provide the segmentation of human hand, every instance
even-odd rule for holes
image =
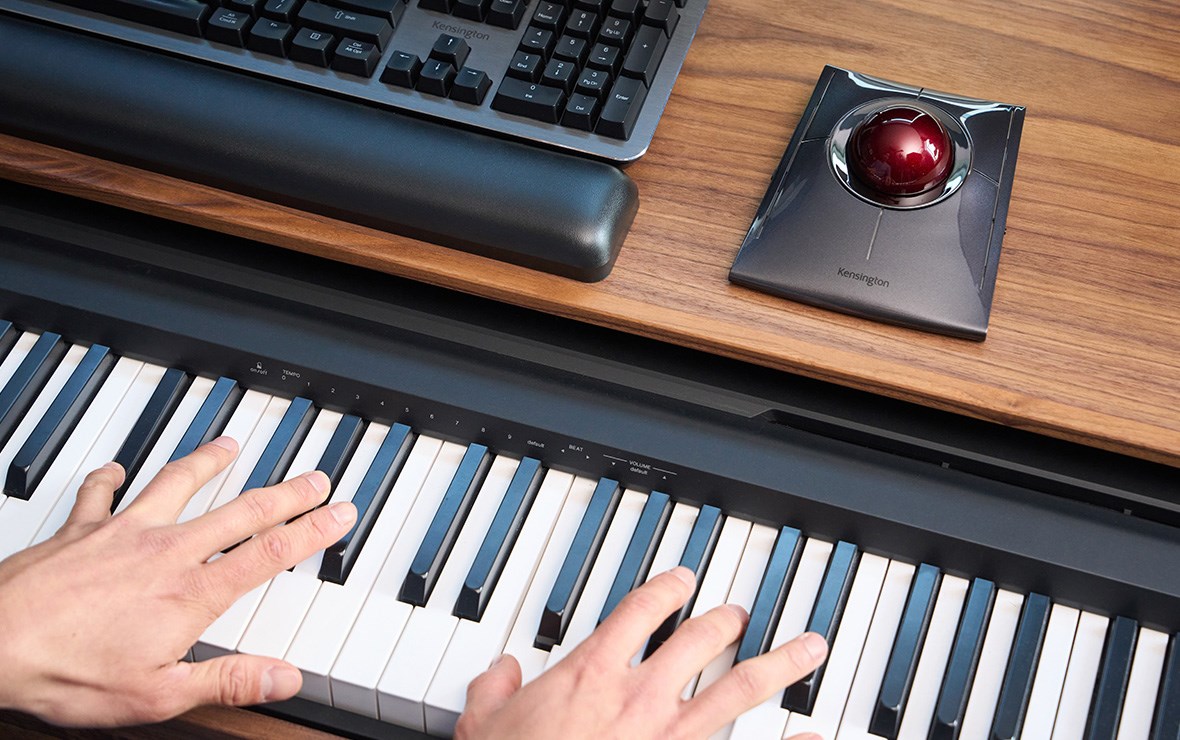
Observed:
[[[326,500],[330,483],[324,473],[312,472],[268,488],[246,492],[223,507],[180,525],[175,522],[191,496],[235,459],[238,444],[223,437],[166,466],[123,512],[110,516],[113,493],[125,480],[122,468],[112,462],[86,476],[66,524],[51,538],[0,563],[0,707],[18,709],[57,724],[104,726],[160,721],[202,704],[244,705],[289,698],[298,692],[302,678],[297,668],[277,659],[237,654],[192,664],[182,660],[207,626],[244,593],[344,536],[356,518],[355,506],[347,502],[320,509],[280,526]],[[258,534],[223,556],[210,561],[221,550]]]
[[[520,666],[512,656],[503,656],[469,686],[465,711],[458,720],[455,737],[460,740],[511,738],[659,738],[666,740],[707,737],[745,711],[815,670],[827,656],[827,647],[821,636],[807,633],[766,654],[739,663],[709,687],[685,702],[680,695],[686,683],[744,631],[748,616],[740,607],[724,605],[685,622],[652,656],[634,668],[629,662],[660,623],[688,600],[695,586],[692,571],[681,567],[658,576],[627,596],[596,631],[556,666],[522,689]],[[816,736],[800,735],[795,740]]]

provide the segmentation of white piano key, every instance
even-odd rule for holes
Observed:
[[[576,476],[571,486],[556,524],[548,541],[535,575],[529,585],[528,591],[511,629],[503,651],[514,656],[520,664],[524,684],[531,681],[542,673],[549,653],[533,646],[543,610],[567,554],[570,544],[587,509],[598,480]]]
[[[753,607],[761,581],[778,536],[778,529],[760,524],[753,524],[751,528],[727,595],[722,603],[738,604],[749,612]],[[699,693],[714,683],[731,669],[736,656],[739,642],[735,641],[705,666],[696,683],[694,693]],[[732,727],[731,723],[714,733],[713,740],[722,740],[729,737]]]
[[[772,651],[805,631],[833,548],[832,543],[809,538],[805,545],[785,600],[782,613],[770,646]],[[791,713],[781,706],[785,692],[781,691],[737,718],[730,734],[730,738],[756,740],[772,737],[782,738]]]
[[[118,361],[102,385],[47,471],[39,486],[29,500],[13,499],[0,510],[0,560],[30,544],[60,499],[73,500],[76,489],[68,497],[64,494],[79,468],[141,368],[142,362],[123,358]],[[0,456],[0,470],[6,470],[11,457]],[[87,468],[81,475],[91,472]]]
[[[247,481],[291,403],[291,399],[279,397],[271,397],[251,432],[245,438],[235,438],[239,445],[238,456],[230,466],[208,508],[212,510],[219,508],[232,500],[242,493]]]
[[[226,424],[221,436],[231,437],[240,445],[249,438],[269,403],[272,397],[255,390],[248,390],[244,394]],[[183,523],[196,518],[209,511],[212,503],[232,470],[232,463],[203,485],[189,500],[177,519],[178,523]]]
[[[699,508],[685,503],[676,503],[662,534],[646,578],[648,580],[677,566],[679,563],[699,513]],[[632,659],[632,664],[637,665],[641,662],[646,646],[645,644]]]
[[[1088,612],[1081,612],[1079,619],[1064,680],[1056,718],[1053,728],[1052,740],[1080,740],[1085,736],[1087,718],[1109,624],[1109,618]]]
[[[860,659],[839,726],[838,734],[828,736],[836,740],[865,740],[878,737],[869,734],[869,726],[908,595],[915,571],[915,565],[894,561],[889,564]]]
[[[969,580],[949,575],[944,575],[935,604],[910,693],[902,719],[898,740],[926,740],[933,717],[940,689],[969,585]]]
[[[647,499],[647,494],[628,489],[623,495],[611,521],[607,532],[562,641],[551,649],[546,664],[546,670],[551,669],[591,634],[596,626],[608,594]]]
[[[114,458],[141,412],[146,406],[156,386],[166,371],[162,366],[137,362],[139,370],[131,384],[107,420],[93,445],[74,474],[73,478],[65,487],[62,494],[34,538],[32,544],[37,544],[51,537],[65,522],[76,501],[76,494],[86,475]],[[111,372],[112,379],[120,369],[121,360]],[[92,405],[99,403],[97,395]],[[79,421],[78,429],[82,427],[83,422]]]
[[[169,460],[177,445],[214,385],[214,379],[202,377],[195,377],[156,441],[116,509],[116,514],[126,509],[158,473]]]
[[[1162,675],[1169,638],[1167,634],[1147,628],[1141,628],[1137,641],[1116,740],[1148,740]]]
[[[1071,651],[1080,615],[1078,609],[1055,604],[1051,611],[1031,693],[1022,733],[1023,738],[1050,738],[1057,711]]]
[[[284,658],[303,671],[304,681],[300,696],[325,704],[332,704],[329,677],[331,669],[428,475],[443,444],[442,440],[426,436],[418,436],[388,496],[352,571],[343,585],[323,583]]]
[[[200,639],[193,647],[194,659],[202,660],[234,652],[271,581],[267,581],[240,597],[204,631]],[[321,410],[294,458],[284,479],[289,479],[313,469],[321,456],[343,414],[334,411]]]
[[[997,594],[971,691],[959,740],[987,740],[989,735],[1024,602],[1023,596],[1012,591],[1000,590]]]
[[[74,371],[80,363],[86,352],[86,347],[74,345],[69,348],[14,429],[9,439],[0,450],[0,476],[6,476],[10,463]]]
[[[814,732],[830,738],[835,737],[845,708],[889,565],[888,559],[873,554],[863,554],[860,559],[848,598],[829,655],[811,716],[796,712],[791,714],[787,724],[787,734]]]
[[[752,522],[736,517],[726,517],[713,552],[701,577],[696,599],[688,618],[697,617],[716,607],[726,603],[750,536]],[[689,699],[695,692],[702,676],[698,674],[689,680],[682,691],[682,698]],[[716,658],[723,660],[724,652]],[[727,662],[732,665],[732,655]],[[744,605],[748,611],[750,605]],[[736,642],[733,647],[736,653]]]
[[[40,336],[37,332],[23,332],[0,363],[0,389],[3,389]]]
[[[333,704],[348,711],[374,718],[378,718],[377,685],[413,608],[398,598],[401,586],[412,561],[431,523],[439,505],[467,449],[465,445],[448,442],[442,446],[402,528],[331,670],[330,679]]]
[[[432,678],[444,654],[459,620],[452,613],[463,583],[520,461],[499,455],[492,463],[472,505],[425,606],[415,606],[377,685],[379,717],[385,721],[425,731],[424,700]]]
[[[455,724],[465,705],[466,689],[471,680],[484,671],[503,650],[534,574],[539,572],[539,565],[574,479],[569,473],[548,470],[480,621],[460,620],[426,694],[425,720],[427,732],[434,735],[448,736],[453,734]]]
[[[300,563],[292,571],[285,571],[276,575],[254,614],[237,648],[240,653],[281,658],[287,651],[322,583],[318,577],[323,551],[319,551]],[[350,500],[361,482],[389,429],[387,425],[371,424],[365,431],[336,489],[332,491],[327,505]]]

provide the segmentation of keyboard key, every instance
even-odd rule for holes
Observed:
[[[611,16],[618,17],[634,21],[638,18],[642,11],[643,7],[643,0],[614,0],[611,4],[609,12]]]
[[[930,735],[931,740],[953,740],[958,738],[982,649],[988,621],[994,604],[996,590],[993,582],[976,577],[970,587],[939,694]]]
[[[552,123],[557,123],[565,98],[563,90],[538,84],[532,84],[513,78],[505,78],[501,83],[492,104],[493,109],[508,113],[512,113]]]
[[[1001,590],[997,595],[984,642],[983,651],[969,698],[961,736],[965,738],[978,738],[987,736],[997,709],[1005,671],[1011,652],[1023,604],[1023,596],[1010,591]]]
[[[554,32],[541,28],[529,27],[525,32],[519,45],[519,49],[528,53],[536,54],[542,57],[548,57],[553,49],[555,41]]]
[[[380,17],[386,20],[395,28],[404,14],[406,6],[405,0],[332,0],[332,5],[338,7]]]
[[[466,41],[461,38],[447,34],[441,34],[436,40],[429,53],[429,58],[440,60],[452,66],[457,69],[465,65],[468,56],[470,52],[470,48]]]
[[[343,538],[325,550],[318,578],[337,584],[345,583],[370,535],[411,447],[410,428],[402,424],[395,424],[387,433],[366,474],[351,499],[358,512],[357,519],[352,528]]]
[[[522,51],[517,51],[510,63],[507,73],[509,77],[536,83],[542,72],[543,56]]]
[[[1095,688],[1092,706],[1087,726],[1087,737],[1099,738],[1115,737],[1121,716],[1124,698],[1127,694],[1128,684],[1139,631],[1139,626],[1135,620],[1119,616],[1110,625],[1102,655],[1102,659]]]
[[[624,60],[622,74],[642,81],[645,86],[650,87],[668,45],[668,38],[661,29],[648,25],[644,25],[639,30]]]
[[[306,2],[297,14],[299,22],[306,27],[328,32],[341,37],[345,37],[374,44],[380,49],[384,49],[393,33],[393,27],[387,19],[341,10],[316,2]]]
[[[68,347],[58,334],[47,332],[38,337],[25,354],[0,391],[0,447],[9,442],[15,430],[26,418],[29,408],[53,373]]]
[[[174,450],[169,461],[173,461],[192,453],[196,448],[212,440],[220,434],[242,395],[242,390],[234,380],[226,377],[221,377],[216,382]]]
[[[521,460],[468,573],[454,607],[455,616],[476,621],[480,620],[518,536],[544,477],[540,461],[534,458],[526,457]]]
[[[1081,740],[1085,737],[1086,722],[1095,688],[1095,683],[1110,619],[1104,616],[1082,611],[1071,651],[1062,690],[1060,705],[1054,725],[1052,740]]]
[[[210,15],[205,30],[205,35],[209,40],[240,47],[245,46],[247,32],[252,24],[253,18],[249,12],[224,8],[215,8]]]
[[[617,573],[606,598],[598,619],[600,624],[610,614],[626,594],[638,587],[646,580],[659,540],[673,509],[669,495],[654,490],[647,499]]]
[[[310,400],[302,397],[296,397],[290,401],[282,418],[258,459],[250,475],[243,484],[242,491],[267,487],[279,482],[286,473],[304,438],[315,420],[316,412]]]
[[[422,64],[421,60],[416,55],[396,49],[391,55],[386,67],[382,74],[380,79],[382,83],[397,85],[402,87],[413,88],[417,83]]]
[[[546,650],[561,642],[599,548],[606,534],[612,516],[621,496],[618,482],[604,478],[599,481],[576,534],[568,549],[564,562],[545,606],[534,643],[535,647]]]
[[[541,80],[542,84],[561,89],[568,94],[574,87],[577,67],[574,63],[555,58],[549,61],[543,73]]]
[[[594,38],[596,32],[598,27],[598,15],[591,11],[579,9],[573,10],[564,27],[565,34],[581,38],[590,39]]]
[[[893,645],[869,729],[872,734],[888,738],[896,738],[901,726],[901,721],[913,683],[919,659],[929,626],[941,580],[939,568],[923,563],[917,570]]]
[[[210,10],[209,6],[195,0],[101,0],[97,2],[87,2],[83,0],[69,0],[69,4],[136,22],[192,36],[200,36],[202,31],[202,22]]]
[[[767,652],[771,641],[796,569],[803,551],[803,541],[799,529],[784,526],[780,531],[762,579],[756,598],[750,611],[748,624],[736,654],[736,661],[740,662]]]
[[[267,0],[262,10],[264,17],[287,23],[291,23],[295,17],[295,13],[299,4],[299,0]]]
[[[476,21],[483,21],[487,11],[489,0],[456,0],[453,15],[458,17]]]
[[[670,39],[679,20],[679,12],[673,0],[650,0],[644,12],[643,25],[652,26],[661,29]]]
[[[305,680],[299,696],[325,704],[333,703],[329,675],[385,563],[432,468],[443,443],[438,438],[419,436],[413,440],[410,452],[398,471],[398,457],[389,453],[401,432],[390,430],[354,500],[361,509],[358,499],[378,475],[387,484],[386,478],[392,479],[392,486],[344,584],[323,583],[284,658],[301,669]],[[378,468],[381,458],[389,462],[391,468],[384,470]],[[375,596],[375,600],[384,601],[385,596],[397,603],[391,594]],[[373,696],[373,712],[377,710]]]
[[[524,0],[491,0],[487,17],[487,21],[490,25],[513,29],[518,27],[525,13],[525,5]]]
[[[336,37],[328,32],[307,28],[301,28],[295,35],[288,53],[292,60],[311,64],[322,67],[328,67],[336,44]]]
[[[339,485],[342,477],[363,435],[366,424],[360,417],[352,414],[346,414],[340,420],[329,443],[315,468],[325,474],[329,479],[333,492]]]
[[[596,98],[600,98],[605,95],[610,83],[610,75],[606,71],[589,68],[585,68],[581,73],[576,84],[576,88],[578,92]]]
[[[344,37],[337,47],[335,55],[331,62],[331,68],[337,71],[361,77],[372,77],[380,58],[380,53],[376,44]]]
[[[448,558],[452,545],[465,521],[475,499],[492,459],[487,446],[472,443],[466,451],[405,576],[399,596],[402,600],[420,607],[426,604]]]
[[[531,25],[550,30],[555,30],[564,22],[565,10],[563,3],[547,2],[542,1],[538,3],[531,20]]]
[[[192,382],[192,376],[178,369],[173,368],[164,371],[150,397],[113,459],[123,467],[126,477],[123,485],[116,491],[112,505],[112,512],[116,510],[144,462],[148,452],[156,442]]]
[[[623,77],[616,80],[606,100],[596,128],[598,133],[615,138],[625,139],[630,137],[647,93],[646,88],[640,80],[629,77]]]
[[[622,56],[619,47],[602,43],[595,43],[591,48],[586,60],[588,66],[606,71],[613,75],[617,73],[622,62]]]
[[[965,579],[944,574],[941,582],[924,645],[921,651],[911,690],[897,737],[901,740],[926,740],[932,722],[940,687],[942,683],[950,652],[969,584]]]
[[[829,645],[833,644],[853,581],[859,555],[856,545],[842,541],[837,544],[834,550],[810,619],[807,628],[807,632],[815,632],[823,636]],[[826,664],[787,689],[782,706],[790,710],[810,714],[814,706],[816,696],[826,668]]]
[[[464,67],[459,71],[454,80],[450,95],[452,100],[478,105],[482,103],[491,87],[491,81],[485,71]]]
[[[1017,740],[1021,735],[1031,695],[1036,668],[1039,662],[1051,610],[1051,603],[1047,596],[1035,593],[1027,597],[1020,619],[999,698],[992,728],[992,737],[998,740]]]
[[[701,587],[702,581],[721,531],[723,522],[720,510],[716,506],[704,505],[700,510],[678,565],[691,569],[697,575],[696,590],[681,608],[668,617],[656,630],[650,638],[646,650],[646,656],[653,654],[671,635],[688,616],[692,610]]]
[[[1056,603],[1052,609],[1034,680],[1022,733],[1022,737],[1050,737],[1058,709],[1065,675],[1080,613],[1076,609]]]
[[[571,95],[566,105],[561,121],[562,125],[587,131],[592,131],[597,121],[599,100],[587,95],[576,93]]]
[[[427,59],[423,64],[420,70],[416,90],[445,98],[449,93],[456,76],[456,71],[450,64],[436,59]]]
[[[1152,715],[1156,705],[1156,698],[1161,688],[1161,682],[1168,645],[1168,634],[1142,627],[1139,635],[1133,660],[1120,722],[1117,729],[1117,737],[1121,740],[1148,739],[1151,728]]]
[[[589,50],[589,43],[584,39],[578,38],[573,36],[563,35],[559,39],[553,52],[553,58],[569,61],[579,66],[584,63]]]
[[[609,17],[604,23],[599,33],[599,38],[602,42],[614,44],[621,47],[626,47],[630,39],[632,32],[632,25],[630,20],[616,17]]]
[[[1150,736],[1151,740],[1161,740],[1180,737],[1180,639],[1173,635],[1168,654],[1160,689]]]
[[[8,466],[4,489],[6,495],[28,500],[34,490],[114,365],[116,359],[104,345],[92,345],[31,432]]]
[[[252,26],[247,41],[247,48],[259,52],[279,56],[286,56],[294,29],[289,23],[266,18],[258,21]]]

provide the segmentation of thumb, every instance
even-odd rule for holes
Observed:
[[[477,737],[481,735],[480,729],[488,719],[502,707],[521,686],[522,682],[521,668],[517,660],[511,655],[503,654],[493,662],[489,669],[471,681],[467,691],[466,705],[460,721],[465,736]]]
[[[181,686],[178,691],[178,702],[188,705],[179,707],[179,713],[193,707],[208,704],[243,706],[292,698],[302,686],[302,676],[299,670],[290,664],[273,658],[236,654],[194,663],[179,663],[177,669],[188,667],[187,675],[181,678]]]

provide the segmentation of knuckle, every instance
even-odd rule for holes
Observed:
[[[261,697],[252,673],[242,661],[226,661],[221,668],[218,682],[220,703],[233,706],[239,706],[256,703]]]
[[[740,698],[748,707],[762,700],[765,682],[763,673],[759,669],[756,664],[750,661],[739,663],[731,669],[730,679],[733,683],[735,691]]]
[[[320,497],[319,493],[315,487],[305,476],[298,476],[284,482],[284,486],[288,488],[302,505],[306,509],[317,503]]]
[[[171,552],[177,549],[181,543],[181,539],[177,531],[166,527],[144,530],[139,537],[139,546],[148,556],[160,556]]]
[[[247,516],[256,529],[274,523],[277,513],[277,503],[274,497],[261,490],[251,490],[242,495],[240,499],[247,512]]]
[[[283,527],[279,530],[273,530],[260,535],[260,548],[266,559],[276,566],[285,564],[291,556],[292,546],[287,528]]]

